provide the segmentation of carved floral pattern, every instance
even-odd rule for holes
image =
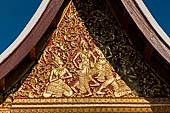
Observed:
[[[65,10],[65,12],[61,20],[53,34],[51,39],[48,45],[45,49],[37,64],[35,65],[30,74],[19,89],[14,95],[15,98],[37,98],[60,97],[127,97],[125,96],[131,97],[135,96],[130,89],[115,71],[108,61],[106,59],[101,51],[95,44],[92,37],[90,35],[87,28],[85,26],[83,21],[80,17],[73,2],[70,2],[69,6]]]
[[[138,96],[147,97],[170,97],[170,90],[166,84],[166,83],[161,80],[161,75],[158,75],[154,69],[146,63],[144,59],[134,46],[130,38],[126,36],[121,27],[121,26],[114,16],[107,4],[106,1],[108,0],[83,0],[83,3],[78,0],[73,0],[74,3],[80,16],[83,20],[85,25],[93,39],[95,43],[101,50],[106,58],[115,69],[115,70],[127,84]],[[112,0],[109,1],[112,2]]]

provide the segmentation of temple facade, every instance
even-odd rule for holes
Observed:
[[[110,0],[72,0],[68,1],[56,0],[57,1],[51,4],[56,15],[53,16],[49,25],[46,25],[47,28],[42,35],[35,46],[31,48],[28,54],[8,73],[5,77],[1,77],[1,99],[0,112],[5,113],[42,113],[65,112],[138,112],[170,112],[170,103],[169,99],[170,95],[170,83],[168,83],[170,70],[167,56],[165,56],[158,50],[146,39],[147,30],[143,31],[136,21],[133,16],[133,10],[129,14],[130,9],[130,5],[133,9],[137,8],[135,7],[132,0],[123,1],[117,0],[114,1]],[[57,4],[58,10],[54,10]],[[152,32],[153,36],[157,36]],[[61,5],[59,7],[59,1]],[[42,23],[46,21],[45,19]]]

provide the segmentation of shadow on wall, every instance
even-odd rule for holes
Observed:
[[[134,45],[130,39],[131,38],[127,37],[123,31],[119,22],[113,15],[113,13],[109,7],[106,1],[107,0],[82,0],[81,2],[78,0],[73,0],[75,6],[86,27],[87,28],[95,43],[101,50],[105,56],[107,60],[108,60],[115,70],[121,77],[136,95],[140,97],[144,97],[147,101],[149,101],[152,107],[151,108],[153,112],[160,111],[156,109],[159,107],[152,106],[153,101],[150,97],[154,98],[155,97],[165,97],[169,98],[170,96],[170,90],[166,84],[162,81],[159,78],[160,75],[153,70],[151,66],[147,64],[142,55],[136,50]]]
[[[78,12],[94,41],[96,45],[100,48],[107,59],[116,71],[122,78],[126,83],[132,90],[137,95],[141,97],[170,97],[170,91],[165,83],[158,78],[159,75],[152,69],[152,67],[145,62],[143,56],[136,50],[129,37],[126,36],[122,29],[120,24],[113,15],[113,14],[110,9],[105,0],[82,0],[81,2],[78,0],[73,0],[74,4],[75,5]]]

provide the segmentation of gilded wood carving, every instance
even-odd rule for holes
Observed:
[[[78,13],[72,1],[66,9],[65,12],[57,28],[54,32],[52,38],[37,64],[23,84],[15,94],[14,93],[14,98],[33,98],[64,97],[120,97],[129,96],[133,97],[135,96],[127,85],[122,81],[120,77],[106,59],[101,51],[95,44],[93,40]]]
[[[88,18],[86,22],[81,13],[80,7],[83,7],[86,2],[81,2],[78,0],[76,1],[71,1],[65,9],[61,19],[57,26],[57,29],[53,33],[51,39],[46,47],[37,63],[33,68],[31,72],[19,89],[15,93],[10,95],[1,107],[0,111],[7,113],[9,112],[18,113],[34,112],[38,113],[51,112],[134,112],[147,112],[158,111],[156,107],[168,111],[170,106],[168,98],[160,98],[156,99],[144,98],[138,97],[129,87],[115,71],[113,61],[117,62],[117,60],[113,59],[114,52],[112,51],[121,48],[125,51],[127,57],[120,60],[120,67],[116,70],[120,72],[122,67],[122,73],[126,75],[130,73],[134,70],[126,59],[130,53],[133,57],[135,51],[128,45],[123,45],[126,43],[126,39],[123,33],[120,28],[110,29],[109,27],[108,18],[104,18],[101,20],[97,17],[106,15],[102,11],[96,10],[92,11],[90,15],[94,15]],[[95,26],[100,26],[96,23],[100,22],[108,26],[107,32],[101,30],[100,34],[103,36],[99,41],[98,37],[95,33],[95,29],[91,37],[91,34],[86,27],[87,21],[92,21],[98,25]],[[116,43],[112,43],[112,45],[115,49],[111,48],[104,43],[111,42],[117,37],[111,33],[116,32],[119,37],[117,45]],[[164,107],[160,107],[159,104],[164,104]],[[109,61],[112,58],[112,66]],[[94,26],[91,26],[92,32]],[[91,4],[91,0],[87,3]],[[137,78],[132,77],[133,80]],[[92,38],[96,35],[94,39]],[[132,59],[129,59],[130,62]],[[96,44],[99,46],[98,48]]]

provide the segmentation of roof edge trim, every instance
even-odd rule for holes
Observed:
[[[0,64],[10,55],[14,52],[12,51],[16,51],[14,50],[17,49],[18,46],[23,42],[26,37],[34,27],[38,21],[41,17],[43,13],[48,5],[50,1],[51,0],[43,0],[37,10],[32,17],[26,26],[19,35],[13,43],[0,55]]]
[[[168,36],[160,26],[154,18],[146,6],[142,0],[135,0],[136,3],[140,9],[143,13],[145,17],[149,22],[151,25],[160,36],[169,47],[170,47],[170,37],[168,37]]]

